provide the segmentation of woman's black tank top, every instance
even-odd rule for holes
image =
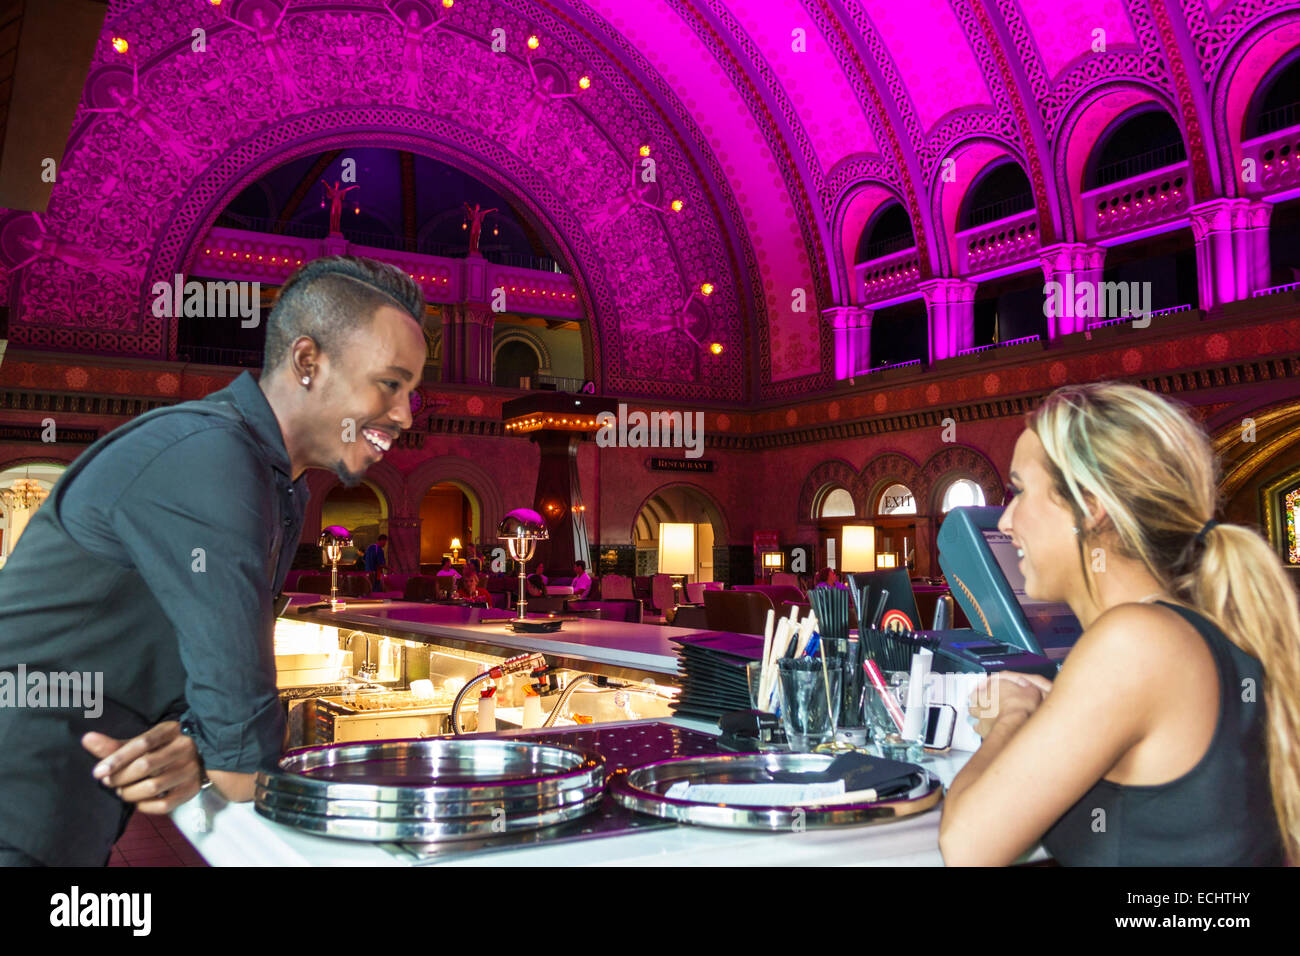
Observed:
[[[1285,865],[1283,845],[1271,798],[1265,741],[1266,711],[1263,695],[1263,671],[1260,662],[1230,642],[1219,628],[1196,612],[1163,601],[1196,628],[1211,652],[1219,678],[1219,716],[1209,748],[1194,768],[1176,780],[1153,786],[1127,786],[1101,780],[1053,825],[1041,842],[1061,865],[1166,866]]]

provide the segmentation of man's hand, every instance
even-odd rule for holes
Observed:
[[[101,761],[93,770],[94,777],[106,786],[112,788],[123,801],[137,804],[137,810],[149,814],[166,814],[198,793],[201,785],[201,764],[193,739],[181,733],[178,721],[167,721],[130,740],[123,741],[98,733],[86,733],[81,745]]]

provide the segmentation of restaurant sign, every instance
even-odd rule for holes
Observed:
[[[715,472],[715,461],[703,459],[682,459],[659,457],[651,457],[646,460],[648,469],[658,471],[697,472]]]

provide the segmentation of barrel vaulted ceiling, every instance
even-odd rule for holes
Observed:
[[[13,346],[170,357],[177,331],[145,306],[152,283],[189,269],[202,236],[241,189],[288,160],[352,146],[394,147],[450,163],[506,196],[580,281],[591,374],[608,393],[744,402],[812,392],[833,383],[832,333],[822,310],[851,302],[853,247],[872,212],[889,199],[900,200],[912,218],[923,279],[953,275],[953,209],[981,167],[1004,155],[1022,164],[1033,188],[1043,244],[1077,241],[1080,159],[1115,116],[1148,100],[1168,110],[1184,132],[1197,196],[1231,195],[1242,94],[1300,39],[1300,10],[1279,0],[791,0],[454,0],[329,0],[112,0],[50,204],[43,216],[9,212],[0,223]],[[632,177],[639,146],[650,145],[658,182],[639,186]],[[115,35],[131,42],[129,58],[111,49]],[[493,52],[494,30],[504,30],[505,51]],[[699,347],[700,340],[724,345],[720,355]],[[951,158],[955,180],[940,175]],[[706,281],[714,293],[691,296]]]

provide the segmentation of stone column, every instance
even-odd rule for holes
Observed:
[[[493,350],[494,314],[491,309],[483,305],[467,305],[464,310],[463,329],[463,381],[468,384],[491,384],[493,379]]]
[[[966,280],[951,278],[939,278],[918,283],[927,305],[929,363],[933,363],[939,360],[956,356],[960,351],[973,346],[973,305],[977,284]]]
[[[419,572],[420,556],[420,531],[421,521],[418,515],[412,516],[391,515],[388,519],[388,531],[389,539],[386,555],[390,569],[393,573],[415,574]]]
[[[459,383],[464,381],[464,372],[462,360],[463,353],[464,305],[457,303],[450,303],[442,306],[441,378],[444,383]]]
[[[1080,243],[1063,243],[1040,249],[1039,257],[1046,284],[1059,283],[1060,296],[1050,296],[1045,288],[1044,301],[1048,340],[1077,332],[1086,331],[1087,321],[1095,315],[1076,315],[1074,307],[1076,300],[1075,291],[1085,283],[1092,283],[1094,303],[1103,278],[1105,250],[1101,247]],[[1049,303],[1059,302],[1062,309],[1049,308]]]
[[[836,306],[823,311],[834,331],[835,353],[835,376],[837,380],[851,378],[871,368],[870,336],[873,310],[859,306]]]
[[[1249,298],[1252,292],[1267,287],[1269,278],[1268,229],[1271,205],[1242,198],[1214,200],[1191,207],[1191,222],[1195,239],[1198,276],[1199,307],[1205,311],[1219,305]]]

